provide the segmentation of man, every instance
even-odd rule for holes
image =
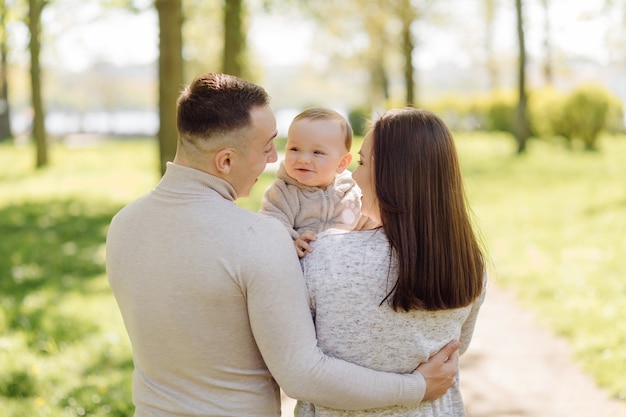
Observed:
[[[315,332],[308,306],[305,284],[290,235],[277,220],[239,208],[233,201],[247,195],[268,162],[277,161],[275,145],[276,125],[267,94],[261,87],[225,74],[208,74],[195,80],[178,99],[178,152],[157,187],[148,194],[121,210],[113,219],[107,237],[107,267],[110,283],[120,309],[134,350],[133,397],[136,408],[135,416],[280,416],[279,385],[291,397],[335,408],[352,409],[414,404],[440,396],[452,384],[456,371],[458,342],[452,342],[410,376],[376,372],[324,355],[316,345]]]

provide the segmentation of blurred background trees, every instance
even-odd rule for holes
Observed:
[[[222,71],[238,75],[263,85],[271,93],[280,124],[287,123],[296,110],[315,104],[337,108],[353,121],[356,131],[362,133],[362,118],[370,118],[387,108],[410,105],[429,108],[439,113],[455,130],[498,130],[508,132],[517,143],[517,153],[524,153],[528,138],[558,139],[573,149],[599,150],[597,139],[600,132],[624,130],[623,103],[626,99],[626,33],[626,0],[594,2],[559,0],[382,0],[367,2],[348,0],[333,4],[320,0],[299,1],[295,0],[0,0],[0,140],[16,135],[18,140],[37,143],[36,166],[46,165],[46,143],[78,134],[158,137],[161,167],[175,152],[175,101],[182,87],[202,72]],[[597,39],[591,50],[566,39],[586,30]]]
[[[41,16],[44,8],[47,4],[47,0],[28,0],[28,12],[27,21],[29,32],[30,74],[32,117],[32,136],[36,145],[36,166],[39,167],[45,166],[48,162],[48,157],[45,124],[45,116],[43,102],[41,81],[42,80],[40,60],[41,40]]]
[[[158,140],[160,153],[159,164],[161,172],[165,172],[166,163],[173,160],[176,150],[177,127],[176,122],[176,101],[180,92],[180,89],[184,82],[182,53],[183,47],[182,31],[183,19],[182,0],[155,0],[159,23],[159,56],[158,61],[159,121]]]
[[[7,56],[8,51],[6,27],[7,16],[8,12],[6,6],[6,0],[0,0],[0,142],[9,139],[12,135],[10,115],[10,109],[8,103],[8,88],[7,71],[8,67]]]

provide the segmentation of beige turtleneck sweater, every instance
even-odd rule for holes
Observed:
[[[233,202],[237,195],[228,183],[214,176],[191,168],[169,163],[165,175],[154,190],[121,210],[112,220],[107,237],[107,273],[133,347],[133,399],[136,406],[135,416],[280,416],[279,384],[288,396],[331,407],[346,409],[380,407],[394,404],[415,405],[423,398],[426,383],[420,375],[400,375],[373,371],[324,355],[318,347],[308,304],[306,287],[292,240],[283,226],[275,219],[240,208]]]

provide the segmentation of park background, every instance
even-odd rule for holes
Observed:
[[[303,107],[318,105],[332,107],[349,117],[358,135],[352,151],[358,152],[364,121],[388,108],[411,105],[435,110],[454,130],[465,175],[468,195],[492,258],[494,283],[515,292],[524,306],[535,312],[552,331],[568,340],[580,365],[613,398],[626,402],[626,257],[626,141],[623,110],[626,99],[626,1],[510,0],[397,0],[329,2],[284,0],[246,1],[0,0],[1,51],[0,151],[0,408],[6,416],[132,416],[130,346],[106,279],[104,240],[113,213],[157,184],[164,161],[170,159],[176,134],[172,132],[173,102],[182,86],[199,74],[216,70],[240,75],[265,87],[272,97],[282,137],[291,118]],[[256,211],[262,192],[274,176],[271,171],[263,175],[250,197],[239,201],[242,206]]]

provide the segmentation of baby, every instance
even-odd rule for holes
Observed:
[[[294,241],[298,255],[302,257],[312,251],[309,242],[315,240],[318,233],[330,228],[352,230],[360,219],[360,191],[347,168],[352,160],[351,150],[353,132],[347,120],[334,110],[316,107],[305,110],[294,118],[289,128],[284,160],[280,165],[274,182],[266,191],[262,200],[261,213],[276,217],[287,227]]]

